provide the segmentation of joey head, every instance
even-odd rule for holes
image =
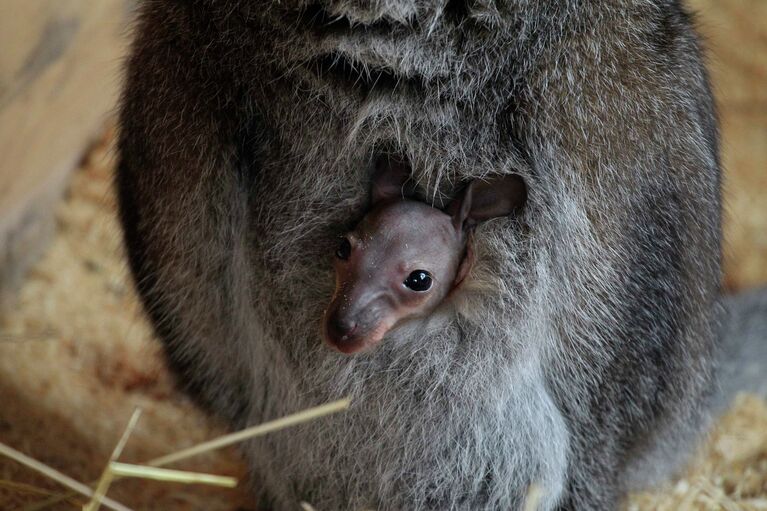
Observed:
[[[342,353],[350,354],[373,347],[393,328],[410,319],[426,316],[441,304],[461,283],[469,271],[473,258],[469,241],[471,230],[481,221],[510,214],[523,206],[526,195],[525,185],[518,175],[503,176],[486,181],[471,181],[445,211],[404,196],[402,192],[411,170],[404,163],[381,159],[372,183],[372,208],[353,229],[342,238],[335,254],[336,285],[334,295],[323,317],[323,335],[328,344]]]

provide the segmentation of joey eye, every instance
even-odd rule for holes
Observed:
[[[403,283],[407,288],[414,291],[421,292],[429,290],[432,284],[432,277],[426,270],[415,270],[409,274]]]
[[[347,260],[350,256],[352,248],[350,242],[347,238],[343,238],[340,243],[338,248],[336,252],[336,257],[342,260]]]

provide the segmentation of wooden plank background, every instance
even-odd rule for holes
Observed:
[[[9,294],[20,282],[26,268],[38,258],[53,230],[52,208],[59,198],[69,173],[78,163],[88,142],[97,134],[115,103],[120,81],[119,70],[126,39],[129,4],[126,0],[1,0],[0,5],[0,162],[0,306],[9,300]]]
[[[698,15],[698,25],[706,40],[710,68],[721,119],[723,165],[725,172],[725,285],[731,289],[739,289],[767,283],[767,0],[692,0],[687,2]]]

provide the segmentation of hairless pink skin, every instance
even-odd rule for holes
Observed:
[[[410,170],[403,165],[387,161],[373,177],[373,208],[342,241],[335,258],[336,289],[323,318],[323,335],[328,344],[342,353],[350,354],[369,349],[380,342],[389,330],[408,320],[429,315],[462,282],[471,266],[472,258],[468,244],[470,229],[480,221],[509,214],[523,204],[526,192],[520,176],[504,176],[495,183],[470,183],[461,196],[452,203],[447,213],[417,201],[402,198],[402,188]]]
[[[346,238],[351,248],[348,258],[335,257],[336,290],[325,317],[325,337],[329,343],[343,353],[352,353],[374,345],[395,325],[406,319],[427,314],[440,304],[457,282],[458,271],[465,254],[467,233],[461,228],[455,229],[450,216],[437,209],[416,201],[402,200],[374,208]],[[428,289],[420,291],[409,289],[405,283],[410,274],[419,270],[429,273],[432,282]]]

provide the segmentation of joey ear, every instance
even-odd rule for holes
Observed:
[[[454,228],[459,231],[468,226],[468,221],[472,206],[473,194],[475,184],[473,181],[468,184],[459,197],[452,201],[448,207],[447,212],[451,217]]]
[[[371,195],[372,206],[382,202],[401,198],[409,194],[405,187],[405,185],[410,178],[411,169],[408,163],[403,159],[389,155],[381,155],[376,162],[376,167],[372,178]]]
[[[453,217],[453,224],[458,228],[470,228],[478,223],[489,219],[508,215],[524,206],[527,196],[526,185],[520,176],[512,174],[487,180],[475,180],[468,185],[460,197],[451,203],[448,212]]]

